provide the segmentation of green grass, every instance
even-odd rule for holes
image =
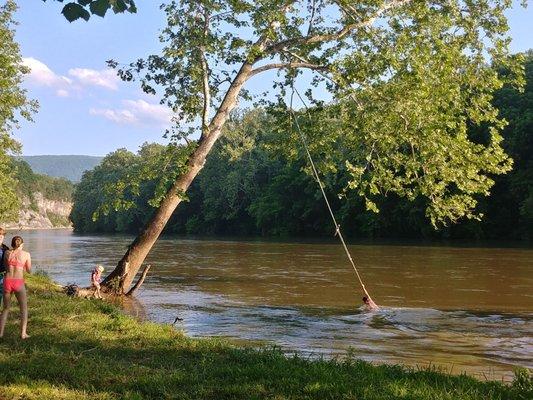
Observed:
[[[222,339],[192,339],[169,326],[139,322],[122,314],[116,307],[102,301],[68,298],[44,276],[30,276],[28,282],[30,305],[29,340],[19,340],[18,320],[11,314],[4,339],[0,340],[0,399],[275,399],[523,399],[532,398],[531,377],[523,371],[511,386],[495,382],[482,382],[467,376],[452,376],[429,370],[417,371],[398,366],[376,366],[354,359],[312,361],[297,357],[285,357],[280,350],[247,348]]]

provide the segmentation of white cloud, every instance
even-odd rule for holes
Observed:
[[[28,82],[37,86],[45,86],[55,89],[55,94],[60,97],[68,97],[72,91],[81,92],[82,86],[96,86],[111,90],[117,90],[119,79],[114,71],[110,69],[100,70],[96,70],[85,68],[73,68],[68,71],[69,77],[64,76],[57,74],[53,71],[44,63],[32,57],[23,58],[23,64],[30,68],[31,72],[27,75],[26,79]]]
[[[29,57],[27,58],[23,58],[23,64],[28,67],[31,71],[26,79],[30,82],[38,86],[44,86],[56,88],[57,90],[56,94],[63,97],[68,96],[68,90],[72,85],[72,80],[67,77],[55,74],[47,65],[34,58]]]
[[[146,125],[156,125],[160,127],[167,127],[170,125],[173,115],[171,110],[167,107],[162,105],[149,103],[144,100],[140,99],[138,100],[124,100],[123,103],[124,107],[120,109],[99,109],[91,108],[88,112],[92,115],[98,115],[116,123],[123,124]]]
[[[160,123],[162,125],[167,125],[171,122],[173,115],[172,111],[168,107],[158,104],[153,104],[141,99],[137,100],[125,100],[124,103],[127,107],[144,120]]]
[[[116,123],[123,124],[136,124],[139,122],[135,115],[131,111],[123,109],[124,110],[99,109],[91,108],[88,112],[92,115],[98,115],[103,117]]]
[[[59,89],[56,91],[56,95],[60,97],[69,97],[69,92],[67,90],[63,89]]]
[[[110,69],[102,70],[99,71],[91,69],[83,68],[75,68],[68,71],[69,75],[75,77],[79,83],[89,86],[98,86],[113,90],[117,90],[119,79],[116,74],[116,72]]]

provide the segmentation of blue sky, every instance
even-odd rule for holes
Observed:
[[[138,14],[115,15],[110,13],[103,19],[94,16],[88,23],[81,21],[70,24],[60,15],[62,4],[55,2],[43,2],[39,0],[19,1],[17,36],[25,62],[32,68],[32,74],[25,80],[29,95],[40,102],[40,109],[33,123],[24,123],[14,135],[23,145],[23,155],[65,154],[104,155],[120,147],[135,151],[144,142],[164,142],[162,135],[169,122],[171,115],[169,110],[158,104],[158,98],[144,94],[136,83],[125,83],[120,81],[113,72],[106,69],[105,61],[111,58],[121,62],[129,62],[141,57],[157,52],[161,45],[158,40],[158,33],[165,23],[164,14],[159,9],[160,1],[138,0]],[[515,8],[508,13],[512,40],[512,51],[517,52],[533,48],[533,8],[522,9],[517,1]],[[259,81],[251,81],[252,88],[262,86]]]

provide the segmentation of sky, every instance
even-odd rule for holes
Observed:
[[[16,36],[24,62],[33,71],[26,78],[24,83],[30,97],[38,100],[40,104],[39,112],[34,116],[34,122],[23,122],[20,129],[14,132],[14,137],[22,143],[24,155],[63,154],[105,155],[119,148],[126,148],[135,152],[143,142],[167,142],[163,137],[164,130],[170,126],[171,112],[167,107],[160,105],[158,97],[143,93],[137,82],[129,83],[120,81],[113,71],[106,68],[105,60],[113,59],[124,64],[157,52],[162,46],[158,40],[158,34],[165,24],[164,14],[159,8],[160,0],[137,0],[138,14],[115,14],[109,12],[104,19],[94,16],[88,22],[80,21],[70,23],[60,14],[62,6],[59,2],[32,0],[19,1],[19,9],[15,17],[19,24],[16,28]],[[516,0],[515,7],[508,12],[512,52],[520,52],[533,48],[533,7],[523,9]],[[251,80],[248,89],[264,91],[266,78]]]

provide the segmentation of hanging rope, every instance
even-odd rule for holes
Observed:
[[[338,236],[355,273],[363,291],[370,301],[372,301],[370,296],[364,284],[353,259],[349,251],[341,232],[340,226],[337,222],[334,214],[324,189],[324,186],[320,178],[316,167],[308,147],[306,139],[301,129],[296,115],[293,109],[293,96],[295,92],[306,109],[309,116],[309,110],[305,102],[299,92],[292,86],[291,102],[290,107],[290,112],[292,115],[298,132],[311,166],[314,177],[318,184],[326,204],[335,227],[335,235]]]

